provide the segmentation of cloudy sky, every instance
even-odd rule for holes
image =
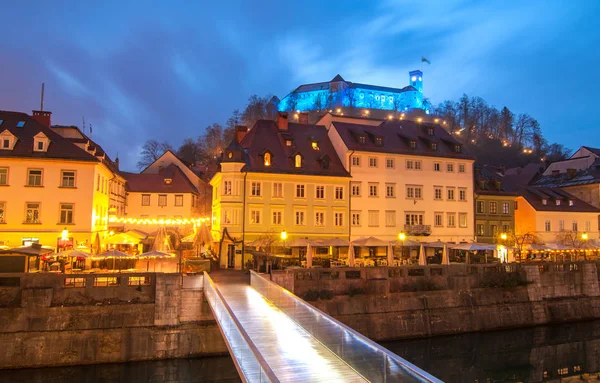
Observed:
[[[1,8],[3,24],[0,41],[0,109],[30,112],[39,107],[40,85],[46,82],[46,109],[53,111],[53,123],[81,125],[82,117],[94,126],[93,136],[114,158],[118,152],[124,168],[133,170],[142,144],[148,138],[167,140],[176,147],[186,137],[197,137],[210,122],[224,122],[233,109],[242,107],[251,94],[274,94],[282,97],[301,83],[328,81],[338,73],[350,81],[397,87],[408,85],[408,71],[420,67],[420,56],[426,56],[432,64],[424,66],[424,93],[435,103],[460,97],[463,93],[480,96],[496,107],[507,106],[515,112],[528,112],[540,121],[548,139],[575,149],[583,144],[600,147],[600,121],[598,88],[600,84],[600,1],[590,0],[469,1],[465,0],[411,1],[241,1],[175,1],[151,2],[103,1],[92,7],[90,1],[6,1]]]

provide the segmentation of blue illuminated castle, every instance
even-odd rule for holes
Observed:
[[[325,82],[301,85],[280,101],[278,105],[278,110],[284,112],[310,112],[335,111],[339,113],[356,114],[365,113],[364,110],[369,110],[380,116],[416,110],[427,113],[429,108],[428,102],[423,96],[423,73],[419,70],[409,71],[409,85],[402,88],[394,88],[349,82],[343,79],[339,74],[330,81]]]

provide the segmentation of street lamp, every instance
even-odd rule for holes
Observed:
[[[581,236],[582,240],[588,240],[588,236],[587,232],[583,232]]]
[[[401,242],[401,255],[399,263],[400,262],[404,262],[402,261],[403,257],[403,246],[404,242],[406,239],[406,235],[404,232],[400,232],[398,235],[398,237]]]
[[[69,236],[69,232],[67,228],[66,227],[62,230],[61,235],[61,239],[64,241],[68,240]]]
[[[502,241],[506,241],[507,239],[507,234],[505,233],[501,233],[500,237]]]

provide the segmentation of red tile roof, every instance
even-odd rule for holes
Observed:
[[[406,154],[437,157],[475,159],[464,152],[461,143],[453,138],[444,128],[436,124],[422,123],[405,120],[403,121],[386,121],[376,126],[334,121],[332,125],[340,135],[344,143],[350,150],[397,154]],[[461,152],[455,152],[455,145],[461,145]],[[416,143],[416,148],[412,149],[410,145],[411,140]],[[427,135],[427,129],[433,129],[433,135]],[[365,137],[365,142],[361,143],[358,138]],[[433,143],[437,144],[437,150],[432,148]],[[381,144],[376,141],[378,137],[382,139]]]
[[[240,145],[244,152],[244,161],[246,165],[244,169],[250,172],[260,172],[332,176],[350,177],[337,155],[329,138],[325,127],[312,125],[289,123],[287,130],[279,130],[275,121],[267,120],[259,120],[243,139]],[[294,165],[294,157],[298,153],[302,158],[302,166],[297,169]],[[268,151],[271,156],[271,166],[264,166],[264,156]],[[312,142],[317,142],[318,150],[313,149]],[[292,142],[291,146],[285,145],[288,140]]]
[[[120,172],[127,181],[127,187],[128,191],[133,192],[164,193],[193,193],[197,194],[198,190],[182,171],[180,168],[173,164],[171,164],[160,170],[158,174],[152,174],[144,173],[140,174],[125,172]],[[171,179],[171,183],[167,184],[164,179]]]
[[[13,150],[6,150],[0,149],[0,158],[8,158],[12,157],[21,158],[45,158],[75,160],[86,161],[99,161],[99,159],[84,150],[46,126],[38,122],[33,118],[25,113],[6,111],[0,111],[0,119],[2,122],[0,125],[0,133],[7,130],[18,138]],[[50,141],[49,147],[46,152],[33,152],[34,138],[40,132],[47,136]],[[25,121],[24,127],[16,127],[20,121]]]
[[[573,212],[585,212],[600,213],[600,209],[597,208],[579,199],[573,195],[559,188],[539,187],[523,187],[518,191],[528,203],[537,211]],[[573,201],[573,206],[569,206],[569,200]],[[557,200],[560,200],[560,205],[555,204]],[[546,205],[542,204],[544,199],[546,200]]]

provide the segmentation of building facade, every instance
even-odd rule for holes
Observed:
[[[248,132],[242,127],[238,128],[234,142],[225,150],[219,170],[211,180],[213,188],[212,221],[212,231],[214,239],[219,242],[220,267],[242,268],[247,258],[242,257],[245,251],[244,244],[256,241],[271,241],[287,247],[300,239],[313,240],[339,238],[348,239],[349,231],[348,224],[349,176],[336,154],[328,138],[326,129],[321,126],[288,123],[287,116],[280,115],[277,122],[261,120]]]
[[[362,237],[374,237],[391,241],[398,238],[399,233],[404,232],[408,238],[424,241],[469,242],[473,241],[473,158],[462,152],[462,145],[451,137],[440,124],[412,121],[376,121],[327,115],[321,121],[327,128],[330,139],[345,168],[352,176],[350,187],[350,231],[352,240]]]
[[[72,246],[83,245],[91,247],[100,245],[102,238],[107,237],[110,200],[110,181],[119,176],[113,172],[116,166],[90,139],[79,146],[50,127],[50,112],[34,111],[32,116],[16,112],[0,112],[0,246],[14,247],[36,243],[59,249]]]

